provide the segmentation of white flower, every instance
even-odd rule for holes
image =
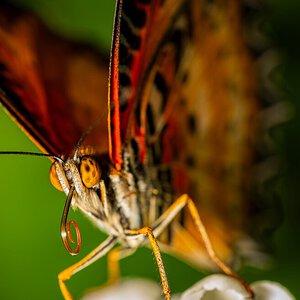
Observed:
[[[194,285],[183,293],[179,299],[184,300],[232,300],[249,299],[249,295],[239,281],[233,278],[225,275],[212,275],[205,278]],[[266,281],[258,281],[251,285],[252,288],[255,294],[255,300],[295,300],[295,298],[291,295],[287,289],[278,283],[274,282]]]
[[[247,299],[248,294],[244,287],[237,280],[225,275],[212,275],[203,279],[184,292],[180,298],[180,300],[198,300],[203,299],[208,300],[212,299],[235,300]]]
[[[129,280],[120,281],[119,283],[101,288],[87,294],[80,300],[142,300],[157,300],[161,299],[161,295],[162,293],[160,285],[155,282],[149,280],[141,279],[131,279]]]
[[[241,283],[235,279],[225,275],[220,275],[216,274],[207,277],[201,280],[181,294],[172,296],[172,300],[239,300],[250,299],[249,295]],[[151,281],[143,279],[131,279],[129,280],[122,281],[115,285],[104,287],[89,293],[80,300],[158,300],[163,299],[161,287],[160,285]],[[251,285],[252,288],[255,294],[255,300],[296,300],[285,287],[278,283],[269,281],[258,281]]]

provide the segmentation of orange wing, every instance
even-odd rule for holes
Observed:
[[[134,136],[139,138],[140,143],[145,143],[145,131],[137,132],[133,130],[133,125],[128,125],[132,122],[133,112],[138,104],[138,98],[143,86],[144,79],[149,71],[149,67],[163,37],[170,28],[173,18],[183,1],[173,1],[173,4],[169,3],[167,7],[163,6],[163,1],[159,0],[147,1],[133,0],[135,1],[127,1],[119,0],[116,5],[114,29],[112,44],[110,68],[109,95],[109,116],[108,125],[110,132],[110,155],[113,162],[117,165],[122,165],[121,151],[123,142],[124,144],[127,138]],[[159,23],[159,31],[157,29]]]
[[[259,91],[258,72],[253,54],[247,43],[246,28],[244,21],[244,9],[241,1],[201,1],[197,0],[175,1],[171,0],[159,1],[123,1],[117,3],[115,26],[111,62],[110,99],[111,157],[113,162],[118,165],[122,164],[121,154],[122,146],[128,138],[134,138],[139,146],[140,162],[147,164],[151,171],[155,173],[164,187],[164,193],[174,193],[178,196],[187,192],[196,203],[207,227],[214,246],[221,257],[228,258],[237,253],[238,246],[251,235],[261,239],[255,228],[259,228],[261,223],[253,225],[253,219],[264,215],[276,200],[273,194],[268,192],[268,179],[261,181],[257,170],[266,171],[260,167],[273,152],[263,148],[263,138],[267,133],[261,114],[264,101]],[[210,266],[200,238],[186,212],[173,224],[170,234],[161,239],[165,242],[164,249],[172,252],[199,266]],[[134,26],[138,19],[143,25]],[[162,195],[162,201],[166,201],[167,195]],[[251,252],[246,254],[251,260]],[[259,210],[263,205],[266,210]],[[270,229],[275,224],[268,224]]]
[[[263,142],[267,135],[267,130],[262,115],[264,99],[259,90],[259,76],[253,53],[247,44],[246,28],[243,3],[239,1],[225,1],[221,0],[209,2],[195,0],[186,2],[174,25],[187,32],[180,43],[182,48],[177,69],[172,68],[172,54],[176,62],[176,47],[165,46],[167,55],[163,55],[157,62],[157,69],[165,80],[166,86],[164,127],[160,139],[162,165],[172,165],[172,184],[177,194],[188,193],[197,204],[205,225],[209,231],[213,244],[220,256],[224,259],[243,257],[247,260],[255,260],[258,248],[252,252],[243,247],[243,243],[253,241],[266,242],[269,231],[276,226],[280,219],[276,217],[277,197],[268,187],[276,172],[276,165],[267,163],[269,157],[274,155],[274,149],[268,149]],[[188,213],[184,212],[180,220],[173,225],[172,239],[166,248],[199,266],[206,266],[210,264],[204,251],[201,240]],[[262,180],[262,174],[269,174]],[[155,98],[150,100],[155,106]]]
[[[63,39],[50,33],[37,18],[30,14],[7,5],[1,5],[0,12],[0,101],[12,117],[28,135],[39,146],[42,151],[54,154],[69,154],[76,145],[83,132],[97,120],[106,116],[108,65],[108,61],[100,54],[91,49]],[[108,151],[106,122],[101,122],[100,130],[93,130],[85,142],[97,148],[97,151]]]

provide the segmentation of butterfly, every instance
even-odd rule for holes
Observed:
[[[254,165],[258,159],[261,99],[259,98],[254,60],[247,46],[243,26],[242,4],[236,1],[123,1],[117,0],[110,63],[89,49],[74,46],[49,34],[29,15],[21,14],[13,23],[10,17],[14,12],[7,6],[1,21],[1,102],[16,121],[53,162],[50,173],[52,185],[68,194],[61,226],[63,242],[70,254],[76,254],[80,247],[79,227],[75,221],[67,221],[69,207],[78,208],[110,236],[88,256],[59,275],[60,286],[65,299],[72,299],[65,283],[71,276],[108,252],[118,243],[123,245],[109,253],[111,279],[117,276],[117,260],[130,254],[141,244],[150,243],[158,264],[165,296],[169,297],[168,283],[156,240],[159,239],[161,249],[171,253],[201,268],[212,268],[206,252],[215,257],[206,233],[206,228],[213,246],[223,261],[234,256],[237,243],[247,237],[252,205],[260,196]],[[76,226],[77,242],[70,231],[72,225]],[[225,272],[232,274],[223,263],[215,259]],[[100,118],[107,106],[107,122]],[[200,222],[199,209],[205,226]]]

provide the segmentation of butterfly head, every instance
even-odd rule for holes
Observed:
[[[91,188],[99,183],[101,176],[101,171],[96,159],[91,156],[85,156],[87,155],[80,157],[79,156],[76,160],[72,159],[68,159],[67,161],[60,160],[53,163],[50,168],[50,180],[52,184],[55,188],[68,194],[70,186],[74,185],[76,187],[77,185],[81,186],[82,185],[87,188]]]
[[[101,175],[100,167],[95,159],[91,155],[94,151],[92,148],[88,147],[84,150],[82,146],[83,142],[91,130],[93,129],[94,125],[91,125],[83,134],[80,139],[74,151],[74,155],[70,158],[65,161],[61,158],[55,160],[50,169],[50,180],[53,186],[57,189],[64,192],[68,195],[71,187],[73,186],[76,190],[78,194],[81,194],[85,188],[91,188],[99,183]]]
[[[99,185],[101,174],[99,166],[96,160],[91,156],[80,156],[74,155],[74,157],[66,160],[60,159],[55,160],[51,166],[50,171],[50,180],[53,186],[57,189],[64,192],[67,196],[61,223],[61,236],[66,249],[70,254],[75,255],[79,253],[81,246],[81,237],[79,228],[75,220],[67,221],[69,209],[73,199],[75,190],[78,196],[82,196],[87,193],[87,189],[91,189],[95,186]],[[71,224],[74,226],[76,233],[76,242],[72,235],[70,228]],[[76,243],[76,250],[71,247],[70,243]]]
[[[84,139],[90,130],[89,128],[83,135],[75,148],[74,155],[66,160],[57,157],[50,168],[50,180],[53,186],[57,189],[64,192],[67,196],[62,218],[61,223],[61,236],[65,247],[70,254],[75,255],[79,253],[81,246],[81,236],[79,228],[75,220],[67,221],[69,209],[73,199],[74,193],[75,191],[78,197],[84,199],[89,190],[100,185],[101,172],[99,165],[95,158],[88,153],[80,152],[80,149]],[[73,237],[70,228],[72,224],[74,226],[76,233],[76,242]],[[75,244],[76,248],[71,247],[70,243]]]

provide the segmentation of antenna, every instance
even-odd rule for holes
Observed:
[[[78,158],[78,152],[83,143],[87,136],[90,132],[93,129],[99,124],[99,120],[97,120],[97,121],[93,123],[95,124],[90,125],[88,128],[83,134],[77,144],[74,152],[73,160],[76,161]]]
[[[52,154],[40,153],[29,152],[17,151],[0,151],[0,155],[20,155],[35,156],[50,157],[60,162],[60,163],[64,163],[64,162],[61,158],[57,156]]]

